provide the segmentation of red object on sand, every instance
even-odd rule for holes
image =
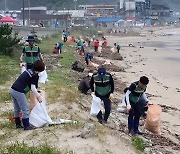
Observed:
[[[54,47],[53,53],[56,54],[58,54],[58,48],[56,47]]]
[[[14,116],[10,116],[9,119],[11,122],[15,122],[15,117]],[[22,112],[20,112],[19,115],[21,122],[22,120]]]
[[[73,35],[71,38],[72,43],[73,42],[75,42],[75,39]]]

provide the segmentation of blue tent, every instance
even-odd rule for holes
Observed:
[[[103,23],[112,22],[117,22],[118,20],[122,20],[122,18],[116,17],[100,17],[96,19],[96,22],[102,23],[105,22]]]

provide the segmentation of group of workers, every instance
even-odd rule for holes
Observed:
[[[93,74],[94,73],[90,73],[80,81],[78,88],[83,94],[87,95],[89,90],[97,97],[101,99],[100,100],[104,102],[104,106],[105,110],[104,117],[101,109],[99,112],[96,116],[97,116],[98,122],[102,124],[107,123],[111,110],[111,103],[110,96],[114,91],[114,81],[112,75],[106,71],[106,69],[102,66],[100,66],[97,71]],[[130,86],[125,89],[125,94],[126,106],[130,105],[131,107],[129,111],[128,122],[128,127],[129,133],[137,134],[141,135],[143,134],[139,129],[139,121],[141,116],[144,115],[148,108],[148,102],[147,98],[145,94],[146,88],[149,82],[149,81],[148,77],[144,76],[143,76],[138,80],[140,81],[133,82]],[[87,52],[85,56],[85,61],[88,66],[89,61],[93,58],[93,54]],[[114,43],[114,44],[115,49],[116,47],[118,54],[121,48],[119,44],[118,43]],[[94,39],[94,43],[95,51],[93,52],[97,52],[97,49],[95,45],[99,43],[97,39]]]
[[[33,129],[29,122],[29,109],[26,97],[26,95],[30,90],[34,93],[40,103],[43,99],[42,97],[39,93],[37,89],[38,87],[38,81],[39,77],[41,74],[45,69],[45,64],[44,64],[42,55],[41,55],[39,47],[36,45],[34,45],[35,40],[33,36],[28,36],[27,42],[30,43],[24,47],[20,58],[20,63],[23,63],[23,57],[25,57],[26,69],[17,79],[12,85],[10,90],[10,94],[12,97],[14,109],[14,116],[16,127],[17,128],[24,128],[24,130],[29,130]],[[20,116],[20,112],[22,112],[22,122],[21,124]]]
[[[24,62],[23,61],[23,57],[25,56],[26,67],[26,71],[23,72],[13,84],[10,89],[10,93],[12,97],[14,109],[14,116],[15,120],[16,128],[24,128],[24,130],[29,130],[33,129],[29,122],[29,110],[27,101],[26,97],[26,93],[30,91],[30,90],[34,93],[37,98],[39,102],[42,102],[43,98],[38,92],[37,87],[38,89],[38,80],[41,72],[45,70],[45,65],[43,61],[43,58],[37,45],[34,45],[35,40],[33,36],[28,36],[27,42],[30,43],[24,47],[20,59],[20,63]],[[108,71],[107,73],[106,69],[102,66],[98,68],[97,72],[93,73],[89,73],[86,77],[81,80],[78,89],[87,96],[89,89],[97,97],[101,99],[104,103],[105,112],[103,116],[101,109],[97,115],[98,122],[102,124],[107,123],[111,110],[111,103],[110,96],[114,91],[114,81],[112,76]],[[139,80],[131,84],[126,90],[126,102],[131,105],[131,109],[129,110],[128,125],[129,133],[142,134],[138,127],[139,127],[139,120],[141,116],[147,109],[147,99],[144,99],[145,95],[146,88],[149,82],[149,80],[146,76],[142,76]],[[90,53],[86,53],[86,63],[88,63],[94,56]],[[22,124],[19,116],[22,111]],[[107,45],[107,39],[103,38],[105,45]],[[121,47],[117,44],[113,44],[119,49]],[[98,40],[94,39],[94,44],[96,44]],[[81,46],[81,50],[83,50],[81,44],[76,44]],[[88,39],[88,44],[92,44],[91,43]],[[58,45],[62,46],[64,45],[59,43]],[[95,47],[95,53],[97,50]],[[57,52],[61,53],[61,50]]]
[[[89,90],[97,97],[101,99],[104,103],[105,112],[103,118],[102,115],[103,115],[101,109],[97,115],[98,122],[102,124],[107,123],[107,121],[111,111],[111,103],[110,96],[114,91],[114,81],[112,75],[106,71],[105,67],[100,67],[94,74],[90,73],[84,78],[80,81],[78,88],[83,94],[87,95]],[[148,107],[148,102],[147,98],[145,94],[146,88],[149,82],[149,78],[145,76],[141,76],[143,77],[140,77],[139,81],[133,82],[130,86],[126,88],[125,92],[125,96],[126,104],[131,106],[130,111],[129,109],[128,123],[128,127],[129,133],[131,133],[140,135],[144,134],[139,130],[139,121],[141,116],[144,115],[145,111],[147,111]]]

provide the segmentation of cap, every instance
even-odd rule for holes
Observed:
[[[106,69],[101,67],[101,68],[98,69],[98,72],[99,76],[101,79],[104,78],[104,77],[106,73]]]
[[[28,39],[26,40],[27,42],[31,41],[35,41],[34,36],[28,36]]]

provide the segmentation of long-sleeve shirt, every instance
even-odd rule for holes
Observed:
[[[90,82],[90,87],[92,92],[96,91],[95,92],[95,95],[98,97],[109,97],[110,94],[114,92],[114,81],[111,75],[111,74],[106,72],[106,73],[102,79],[100,78],[98,73],[93,74],[93,75]],[[95,83],[95,88],[94,86]]]

